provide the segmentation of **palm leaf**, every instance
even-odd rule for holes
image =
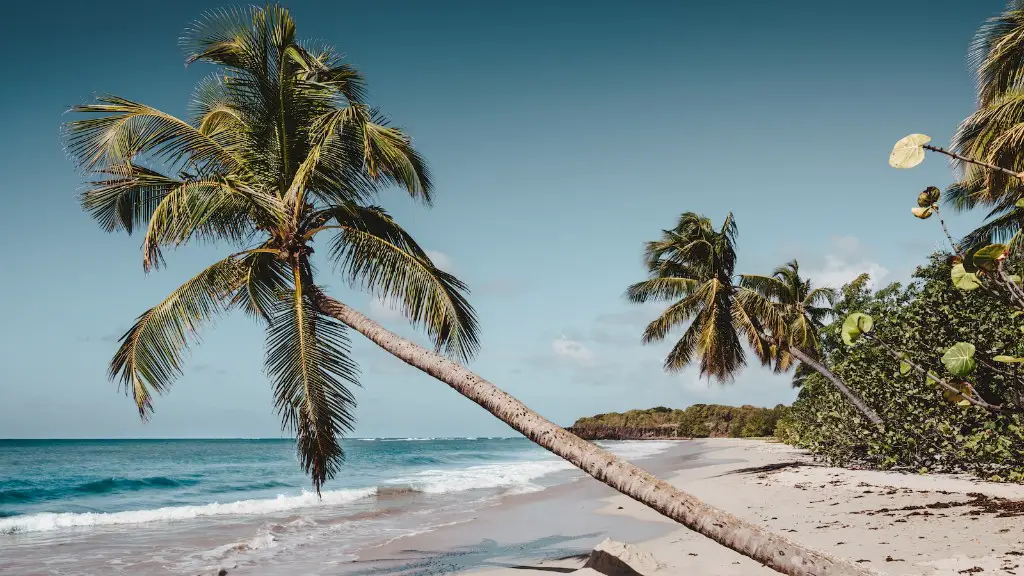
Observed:
[[[213,139],[186,122],[154,108],[116,96],[99,96],[96,103],[76,106],[71,111],[79,113],[102,114],[96,117],[65,123],[66,148],[73,159],[83,168],[89,171],[102,170],[132,162],[143,153],[170,166],[188,166],[196,168],[236,171],[242,167],[241,160]]]
[[[279,223],[285,216],[282,203],[274,197],[261,194],[231,181],[223,179],[196,179],[183,182],[164,196],[154,210],[149,222],[143,246],[145,270],[158,266],[162,262],[161,247],[168,245],[179,246],[197,237],[209,241],[223,240],[239,245],[248,241],[260,226],[269,227]]]
[[[90,187],[80,195],[80,204],[100,225],[107,232],[122,230],[130,234],[138,227],[146,224],[159,202],[176,187],[181,185],[181,181],[144,167],[129,163],[124,165],[114,166],[99,171],[103,178],[90,182]]]
[[[273,321],[272,313],[277,303],[288,296],[293,290],[291,282],[291,271],[287,265],[279,259],[276,251],[266,251],[266,249],[260,249],[245,255],[239,261],[239,280],[231,304],[239,307],[249,316],[262,319],[269,324]]]
[[[438,350],[462,361],[472,359],[479,347],[478,335],[479,329],[475,313],[464,295],[469,289],[453,275],[437,269],[422,249],[382,208],[348,205],[320,213],[333,219],[339,232],[332,243],[331,257],[354,285],[361,286],[382,298],[400,303],[404,315],[414,325],[424,327]]]
[[[308,270],[293,269],[293,290],[290,298],[279,299],[274,303],[267,332],[267,352],[266,369],[272,381],[275,404],[285,429],[296,434],[297,450],[302,467],[309,475],[318,494],[325,481],[335,476],[344,460],[344,453],[340,445],[340,438],[353,429],[355,399],[346,385],[358,385],[358,369],[351,358],[349,342],[344,325],[321,312],[317,306],[316,289],[311,283]]]
[[[238,266],[234,257],[217,262],[189,280],[161,302],[141,315],[133,326],[120,340],[121,344],[110,365],[109,374],[112,380],[119,379],[134,398],[141,417],[146,418],[152,407],[151,390],[162,394],[181,373],[184,352],[202,324],[208,322],[225,309],[227,297],[234,291],[238,277]]]
[[[781,280],[775,276],[749,275],[740,275],[740,286],[755,293],[765,299],[780,299],[785,298],[790,288]]]
[[[643,303],[653,300],[664,300],[682,298],[686,297],[693,293],[701,284],[696,280],[691,278],[667,277],[659,277],[636,283],[628,287],[626,294],[628,300],[635,303]]]

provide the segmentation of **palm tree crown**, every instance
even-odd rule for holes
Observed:
[[[146,271],[164,265],[164,250],[195,240],[221,242],[232,247],[232,254],[206,268],[141,316],[124,336],[110,366],[110,378],[122,381],[144,419],[152,409],[152,392],[164,392],[181,372],[183,357],[198,328],[219,314],[237,307],[266,322],[267,370],[283,426],[296,434],[300,461],[318,491],[325,480],[336,474],[343,459],[339,438],[352,429],[354,400],[348,386],[358,384],[358,369],[351,355],[345,326],[321,310],[323,295],[315,280],[312,242],[323,233],[331,236],[327,257],[353,285],[400,304],[407,319],[426,330],[438,350],[465,361],[477,351],[477,322],[461,281],[437,268],[419,245],[383,209],[370,203],[382,189],[395,184],[429,205],[433,188],[425,163],[402,131],[389,125],[382,113],[366,104],[363,78],[329,47],[300,42],[288,11],[275,6],[212,13],[189,28],[182,42],[189,63],[201,61],[217,65],[217,71],[199,83],[193,97],[190,117],[183,120],[123,97],[105,96],[72,110],[89,116],[65,124],[67,151],[92,181],[80,201],[106,231],[142,232],[143,265]]]
[[[661,315],[649,324],[643,335],[643,343],[664,340],[672,330],[689,322],[689,326],[666,358],[664,367],[671,371],[682,370],[699,354],[701,375],[727,383],[745,363],[741,334],[761,353],[761,349],[754,322],[739,304],[733,278],[735,270],[737,226],[730,213],[717,231],[709,219],[692,212],[682,214],[676,226],[670,230],[663,230],[661,238],[645,245],[645,263],[650,279],[631,285],[625,294],[632,302],[641,303],[653,300],[674,300]]]
[[[774,308],[776,313],[769,316],[778,320],[774,326],[766,322],[763,327],[774,344],[773,356],[776,372],[786,372],[792,367],[794,360],[790,351],[794,347],[816,357],[820,348],[820,331],[833,314],[832,306],[837,298],[837,290],[827,287],[814,287],[811,281],[800,276],[798,262],[794,260],[775,269],[771,276],[742,275],[740,285],[742,289],[739,298],[744,307],[750,310]]]

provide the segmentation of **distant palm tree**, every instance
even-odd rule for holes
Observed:
[[[199,273],[141,316],[122,339],[109,371],[126,386],[143,418],[152,410],[152,392],[165,392],[181,371],[185,352],[198,329],[222,313],[239,308],[264,321],[267,328],[267,369],[283,426],[296,434],[299,458],[317,490],[339,471],[343,456],[339,438],[353,427],[354,399],[348,387],[357,383],[357,367],[350,353],[347,328],[354,329],[396,357],[449,385],[525,436],[608,485],[728,547],[787,574],[864,574],[860,569],[804,547],[708,505],[552,423],[494,385],[438,352],[467,361],[478,349],[478,324],[460,280],[438,269],[413,238],[383,210],[369,203],[385,186],[397,185],[428,204],[433,190],[426,166],[406,136],[365,103],[362,77],[327,47],[314,48],[296,40],[295,24],[287,11],[274,7],[217,12],[190,28],[184,40],[189,62],[204,61],[220,66],[215,74],[198,85],[189,121],[124,98],[107,96],[73,110],[91,116],[66,124],[66,144],[72,157],[93,181],[80,200],[106,231],[144,232],[143,263],[147,270],[163,264],[163,250],[196,240],[233,244],[234,252]],[[323,234],[331,235],[327,258],[353,285],[399,304],[404,316],[431,336],[434,352],[397,336],[349,306],[326,295],[316,281],[312,242]]]
[[[801,279],[796,266],[780,268],[772,277],[744,276],[738,285],[735,280],[737,226],[731,213],[717,231],[709,219],[691,211],[681,215],[675,229],[663,230],[661,239],[646,243],[645,258],[650,278],[627,288],[626,297],[637,304],[659,299],[672,301],[668,308],[645,329],[643,343],[663,340],[677,327],[688,326],[667,356],[664,365],[668,371],[679,371],[700,358],[700,374],[724,383],[730,381],[745,364],[744,341],[764,365],[772,365],[779,371],[789,371],[795,359],[822,374],[877,426],[882,420],[854,394],[844,382],[817,359],[818,331],[828,311],[821,304],[831,302],[835,294],[827,289],[812,289],[810,283]]]
[[[674,229],[663,230],[661,239],[645,243],[645,261],[650,277],[627,288],[626,297],[635,304],[656,300],[671,300],[675,302],[645,328],[642,341],[646,343],[664,340],[674,328],[690,323],[665,360],[664,365],[668,371],[679,371],[686,367],[699,356],[701,375],[723,382],[730,381],[745,362],[741,333],[752,343],[757,343],[756,329],[737,301],[737,288],[733,282],[736,260],[735,243],[737,228],[731,213],[727,216],[720,229],[716,230],[709,219],[692,212],[683,213]]]
[[[952,150],[969,158],[979,159],[1016,172],[1024,172],[1024,0],[1014,0],[1002,14],[987,21],[977,32],[969,50],[969,62],[977,80],[978,108],[961,123],[952,140]],[[995,241],[1005,241],[1015,238],[1024,223],[1024,210],[1015,205],[1024,195],[1024,188],[1017,177],[971,164],[960,163],[960,180],[946,191],[946,200],[958,210],[967,210],[979,207],[989,208],[989,220],[961,241],[964,247]]]
[[[794,371],[794,386],[801,386],[810,369],[820,373],[869,419],[876,425],[882,425],[882,419],[837,376],[825,367],[820,357],[820,332],[833,316],[832,306],[838,297],[837,291],[829,287],[814,287],[809,279],[802,278],[799,273],[799,263],[794,260],[774,270],[772,276],[742,275],[740,280],[741,292],[738,299],[744,308],[769,321],[762,323],[763,334],[771,344],[769,349],[776,372],[786,372],[794,368],[794,363],[799,362]],[[765,309],[774,309],[773,314],[764,314]]]

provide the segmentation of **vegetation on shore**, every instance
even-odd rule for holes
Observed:
[[[631,410],[624,413],[609,413],[580,418],[572,425],[571,430],[584,438],[603,439],[635,439],[672,437],[691,438],[718,437],[765,437],[773,434],[780,419],[788,413],[789,407],[780,404],[771,409],[746,405],[740,407],[711,404],[695,404],[683,409],[674,409],[659,407],[643,410]]]
[[[886,421],[885,431],[874,430],[815,373],[802,380],[802,389],[788,414],[780,421],[776,434],[781,440],[808,449],[833,464],[927,471],[967,471],[995,480],[1024,480],[1024,424],[1019,413],[1004,411],[993,413],[980,407],[959,405],[946,390],[890,355],[884,347],[871,344],[848,346],[842,340],[843,322],[836,322],[822,330],[822,352],[833,370],[844,377]],[[969,341],[975,348],[972,381],[978,393],[994,404],[1019,403],[1022,389],[1016,364],[1003,365],[993,360],[998,354],[1024,356],[1024,342],[1021,338],[1024,317],[1008,315],[1003,300],[983,290],[965,292],[954,287],[949,278],[951,254],[939,252],[916,271],[910,285],[892,284],[874,292],[868,288],[866,274],[843,288],[843,297],[835,309],[842,318],[858,311],[874,318],[873,335],[882,342],[897,342],[902,353],[931,374],[951,376],[942,359],[952,342]]]
[[[866,275],[845,286],[835,312],[841,320],[823,330],[821,353],[835,372],[844,376],[884,419],[886,430],[870,430],[813,373],[801,381],[802,390],[789,415],[778,424],[777,437],[808,449],[832,463],[915,470],[968,471],[991,480],[1024,481],[1024,376],[1019,367],[1024,361],[1024,290],[1021,279],[1021,234],[1024,229],[1024,106],[1024,1],[1016,0],[1000,15],[983,24],[972,43],[969,60],[977,79],[977,109],[957,127],[950,151],[930,144],[928,135],[914,133],[898,141],[888,160],[894,168],[912,168],[923,162],[928,152],[953,158],[955,182],[943,192],[934,185],[917,194],[917,206],[910,211],[917,219],[939,221],[934,233],[949,242],[949,250],[936,252],[916,271],[910,285],[893,284],[876,291],[868,290]],[[986,223],[959,240],[953,237],[940,210],[940,203],[957,212],[986,209]]]

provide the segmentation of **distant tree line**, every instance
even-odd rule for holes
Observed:
[[[593,439],[635,439],[677,437],[695,438],[716,437],[763,437],[772,435],[780,419],[788,413],[788,407],[780,404],[773,408],[765,408],[746,405],[740,407],[710,404],[694,404],[685,409],[672,409],[661,406],[644,410],[631,410],[624,413],[610,413],[581,418],[574,423],[570,429],[579,435]]]

